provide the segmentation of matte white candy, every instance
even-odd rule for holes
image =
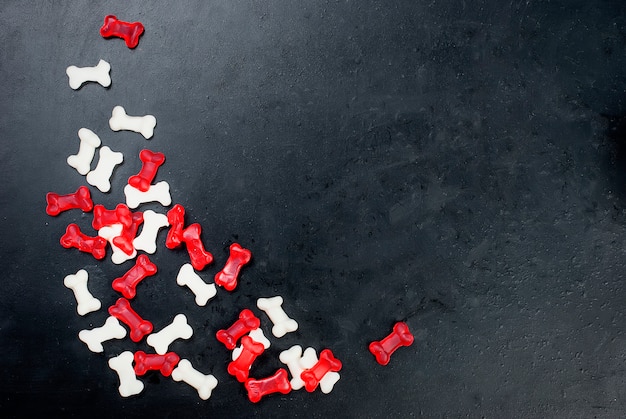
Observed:
[[[147,344],[153,347],[157,353],[157,354],[162,355],[166,354],[170,344],[177,339],[189,339],[193,334],[193,329],[188,325],[186,316],[183,314],[177,314],[172,323],[164,328],[160,332],[150,334],[147,338]]]
[[[290,383],[293,390],[298,390],[304,387],[304,383],[300,377],[303,371],[312,367],[318,362],[318,358],[315,349],[310,347],[303,351],[300,345],[294,345],[289,349],[280,353],[279,358],[281,362],[285,364],[288,368],[292,377]],[[339,373],[331,371],[325,374],[320,381],[320,390],[325,394],[329,394],[340,377]]]
[[[88,173],[86,177],[87,182],[93,186],[97,187],[101,192],[105,193],[109,191],[111,187],[110,181],[114,168],[123,162],[123,154],[120,152],[114,152],[107,146],[103,146],[100,150],[98,163],[95,169]]]
[[[218,385],[218,381],[212,374],[206,375],[194,369],[191,363],[186,359],[181,359],[176,367],[172,372],[171,376],[176,382],[183,381],[196,389],[200,398],[204,400],[209,399],[214,388]]]
[[[208,301],[216,295],[217,291],[216,287],[214,283],[209,284],[205,283],[201,277],[195,272],[191,264],[185,263],[180,269],[176,279],[178,285],[183,286],[187,286],[195,295],[195,301],[198,306],[205,306]]]
[[[82,316],[91,312],[99,310],[101,307],[101,302],[90,293],[87,286],[88,278],[88,274],[86,270],[82,269],[75,274],[67,275],[64,279],[64,285],[73,291],[77,304],[77,313]]]
[[[287,333],[292,332],[298,329],[298,323],[294,320],[288,317],[282,308],[283,300],[282,296],[276,296],[269,298],[259,298],[257,301],[257,307],[265,312],[273,323],[272,333],[275,337],[279,338],[283,336]]]
[[[166,215],[164,214],[157,213],[151,210],[147,210],[143,212],[143,225],[141,233],[133,241],[133,247],[137,250],[141,250],[153,255],[156,250],[156,239],[160,229],[169,226],[169,223]]]
[[[137,379],[133,366],[134,357],[133,353],[129,351],[125,351],[116,357],[109,359],[108,363],[109,367],[115,371],[119,377],[120,383],[118,388],[119,392],[122,397],[127,397],[141,393],[145,385],[141,381]]]
[[[86,128],[80,128],[78,134],[80,141],[79,151],[76,155],[72,155],[67,158],[67,164],[75,169],[82,175],[86,175],[90,170],[91,163],[95,154],[96,149],[101,146],[101,140],[94,132]]]
[[[124,193],[126,197],[126,203],[128,207],[132,209],[137,208],[141,203],[158,202],[164,206],[169,206],[172,202],[170,194],[170,185],[165,181],[162,181],[150,186],[147,192],[141,191],[128,184],[124,188]]]
[[[263,344],[264,348],[267,349],[269,348],[271,344],[269,340],[265,336],[262,329],[258,328],[249,332],[248,335],[256,342]],[[232,359],[233,361],[237,359],[243,349],[242,344],[232,350]]]
[[[111,246],[112,250],[111,260],[115,264],[120,264],[137,256],[137,251],[134,249],[130,256],[127,254],[113,243],[113,238],[120,236],[123,229],[123,224],[114,224],[110,226],[105,226],[98,230],[98,235],[103,238],[107,240]]]
[[[85,343],[92,352],[100,353],[104,351],[102,344],[103,342],[114,339],[123,339],[127,333],[126,329],[121,325],[118,319],[112,316],[109,316],[103,326],[89,330],[81,330],[78,335],[79,339]]]
[[[121,106],[115,106],[112,111],[112,115],[109,121],[110,128],[114,131],[127,130],[142,134],[146,139],[150,139],[153,135],[154,129],[156,125],[156,119],[153,115],[137,116],[131,116],[127,115],[125,109]]]
[[[105,87],[107,87],[111,85],[110,71],[111,67],[109,63],[101,59],[96,67],[83,67],[71,66],[67,67],[66,72],[69,79],[69,84],[72,89],[76,90],[82,86],[85,82],[96,82]]]

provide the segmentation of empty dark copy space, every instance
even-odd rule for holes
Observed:
[[[3,416],[33,414],[43,417],[448,417],[613,418],[626,416],[626,22],[624,1],[366,0],[318,1],[13,1],[0,2],[0,253],[0,407]],[[160,231],[153,260],[159,271],[139,285],[131,306],[159,330],[183,312],[195,332],[190,340],[177,340],[169,347],[204,374],[212,374],[220,381],[209,400],[202,401],[194,388],[153,371],[139,378],[145,385],[141,394],[124,399],[118,392],[118,377],[106,362],[124,351],[153,351],[144,339],[137,344],[126,338],[104,342],[104,353],[93,353],[78,338],[78,331],[101,326],[119,295],[110,285],[134,264],[112,264],[110,247],[104,260],[60,245],[60,239],[71,222],[93,236],[92,214],[74,210],[52,217],[45,214],[46,192],[69,193],[86,184],[95,203],[110,208],[125,200],[123,190],[129,177],[140,170],[139,152],[145,148],[166,154],[155,181],[168,181],[173,203],[186,207],[186,224],[200,223],[203,243],[216,260],[198,274],[208,283],[225,264],[230,244],[237,242],[254,253],[234,292],[222,290],[204,307],[197,306],[189,289],[176,284],[178,269],[190,259],[185,250],[165,248],[166,228]],[[214,335],[234,322],[243,308],[251,308],[272,345],[253,365],[249,375],[264,378],[283,366],[278,355],[293,345],[331,350],[342,362],[341,378],[330,394],[302,390],[268,396],[253,405],[244,387],[226,372],[231,354]],[[78,129],[93,129],[105,145],[125,156],[111,177],[111,192],[101,193],[65,162],[79,148]],[[416,337],[413,345],[399,349],[385,368],[376,363],[367,345],[385,336],[403,319]],[[112,132],[107,122],[115,105],[123,105],[130,115],[154,114],[158,123],[150,141],[131,131]],[[299,323],[299,329],[279,339],[271,335],[272,322],[255,306],[258,297],[283,296],[285,312]],[[102,302],[102,310],[78,316],[74,294],[62,284],[65,276],[86,268],[91,293]],[[111,87],[90,83],[72,91],[65,72],[67,66],[95,66],[101,58],[111,63]],[[138,46],[131,50],[118,38],[104,39],[98,32],[108,14],[146,26]],[[148,202],[136,210],[166,212],[172,207]]]

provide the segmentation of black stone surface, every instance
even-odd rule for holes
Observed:
[[[32,2],[0,2],[0,264],[3,279],[0,294],[0,407],[3,416],[33,414],[39,417],[506,417],[613,418],[626,416],[626,290],[624,286],[626,227],[626,15],[623,1],[336,1]],[[140,285],[133,307],[160,330],[180,311],[187,315],[195,333],[190,341],[177,341],[171,348],[220,382],[209,401],[201,401],[192,387],[152,373],[140,379],[146,384],[141,395],[125,399],[117,393],[118,380],[106,361],[124,350],[152,349],[127,339],[105,343],[104,354],[93,354],[76,338],[79,330],[101,326],[118,295],[109,284],[129,268],[60,247],[59,239],[71,221],[90,233],[91,215],[73,211],[51,218],[44,213],[46,192],[70,193],[86,181],[64,161],[77,151],[79,127],[95,130],[104,144],[124,154],[125,162],[114,172],[110,194],[91,189],[94,201],[110,208],[124,200],[123,186],[141,168],[137,153],[144,148],[163,152],[167,159],[156,179],[169,181],[173,200],[187,208],[187,223],[201,223],[204,243],[216,260],[200,274],[208,282],[223,265],[234,240],[253,251],[254,262],[244,270],[236,292],[221,291],[206,307],[196,307],[191,293],[174,282],[179,267],[188,260],[185,250],[167,251],[162,230],[154,260],[160,272]],[[255,364],[250,375],[263,377],[281,366],[277,354],[294,344],[331,349],[343,362],[342,377],[331,394],[295,392],[249,403],[243,387],[225,372],[230,353],[213,337],[246,307],[254,309],[273,345]],[[388,367],[378,366],[367,349],[368,342],[385,336],[397,320],[405,320],[416,336],[415,345],[397,351]],[[256,298],[283,295],[285,311],[300,323],[300,330],[279,340],[270,336],[271,323],[255,306]],[[131,115],[154,114],[159,122],[151,141],[131,132],[111,132],[107,122],[114,105],[123,105]],[[103,302],[102,311],[78,317],[73,296],[63,285],[64,276],[83,268],[90,272],[90,291]],[[147,27],[137,49],[129,50],[120,39],[103,40],[97,31],[108,13]],[[87,84],[77,91],[69,89],[65,67],[95,65],[101,58],[111,62],[112,87]],[[140,208],[167,211],[155,203]]]

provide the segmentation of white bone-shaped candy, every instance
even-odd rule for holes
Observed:
[[[248,335],[256,342],[263,344],[264,348],[267,349],[269,348],[271,344],[269,340],[265,336],[262,329],[258,328],[249,332]],[[237,359],[241,353],[243,349],[243,345],[239,345],[241,346],[235,347],[232,351],[232,359],[233,361]]]
[[[298,329],[298,323],[294,320],[288,317],[282,307],[283,299],[281,296],[277,296],[269,298],[259,298],[257,301],[257,307],[265,312],[274,325],[272,329],[272,333],[275,337],[279,338],[283,336],[287,333],[292,332]]]
[[[156,250],[156,239],[160,229],[169,226],[169,223],[166,215],[164,214],[157,213],[151,210],[147,210],[143,212],[143,225],[141,233],[133,240],[133,247],[137,250],[141,250],[152,255]]]
[[[172,203],[170,192],[170,185],[165,181],[162,181],[150,186],[148,190],[144,192],[139,190],[128,184],[124,188],[124,193],[126,197],[126,203],[128,207],[132,209],[137,208],[141,203],[158,202],[164,206],[168,206]]]
[[[129,351],[125,351],[119,355],[108,360],[109,367],[116,372],[119,378],[120,384],[118,388],[119,392],[122,397],[127,397],[141,393],[145,385],[141,381],[137,379],[133,366],[134,357],[133,353]]]
[[[79,339],[85,343],[92,352],[100,353],[104,351],[102,344],[103,342],[114,339],[123,339],[127,333],[126,329],[121,325],[118,319],[110,315],[106,320],[103,326],[89,330],[81,330],[78,335]]]
[[[218,380],[211,374],[206,375],[194,369],[189,360],[185,359],[181,359],[176,367],[172,372],[171,376],[176,382],[183,381],[196,389],[200,398],[204,400],[209,399],[213,390],[218,385]]]
[[[303,351],[301,345],[295,345],[287,350],[281,352],[279,356],[279,360],[288,367],[291,375],[293,377],[290,381],[291,386],[293,390],[297,390],[301,389],[304,385],[304,383],[300,376],[304,369],[301,365],[301,360]]]
[[[96,150],[101,144],[100,138],[92,131],[86,128],[80,128],[78,134],[80,141],[79,151],[76,155],[72,155],[67,158],[67,164],[77,170],[79,174],[84,175],[89,173],[91,164]]]
[[[113,243],[113,238],[120,236],[123,229],[123,224],[114,224],[110,226],[105,226],[98,230],[98,235],[103,238],[107,240],[111,246],[112,250],[111,261],[115,264],[120,264],[137,256],[137,251],[135,250],[129,255],[122,250]]]
[[[183,314],[177,314],[172,323],[164,328],[160,332],[150,334],[147,338],[147,344],[153,347],[157,353],[157,354],[162,355],[166,354],[170,344],[177,339],[189,339],[193,334],[193,329],[188,325],[186,316]]]
[[[142,134],[146,139],[150,139],[153,135],[154,129],[156,125],[156,119],[153,115],[137,116],[131,116],[127,115],[125,109],[121,106],[115,106],[112,111],[112,115],[109,121],[110,128],[114,131],[127,130]]]
[[[66,68],[66,73],[69,79],[69,84],[72,89],[76,90],[82,86],[85,82],[96,82],[105,87],[107,87],[111,85],[110,71],[111,67],[109,63],[104,60],[100,59],[99,63],[94,67],[84,67],[70,66]]]
[[[205,306],[208,301],[216,295],[217,291],[216,287],[214,283],[209,284],[205,283],[201,277],[195,272],[191,264],[185,263],[180,269],[176,279],[177,284],[181,286],[187,286],[195,294],[195,301],[198,306]]]
[[[101,302],[90,293],[87,286],[88,278],[87,270],[81,269],[75,274],[67,275],[64,279],[64,285],[73,291],[77,304],[77,311],[79,315],[83,316],[91,312],[99,310],[101,307]]]
[[[98,163],[95,169],[88,173],[86,177],[87,182],[93,186],[97,187],[101,192],[105,193],[109,191],[111,187],[110,181],[114,168],[123,162],[123,154],[120,152],[114,152],[107,146],[103,146],[100,150]]]

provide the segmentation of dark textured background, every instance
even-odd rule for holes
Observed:
[[[0,3],[0,262],[2,281],[0,296],[0,408],[51,416],[82,417],[97,414],[151,417],[330,417],[626,417],[626,290],[624,286],[626,226],[626,121],[626,8],[622,1],[372,1],[142,1],[4,2]],[[145,376],[143,394],[125,400],[117,392],[117,377],[106,361],[124,350],[151,349],[127,339],[105,343],[105,354],[92,354],[77,337],[78,330],[100,326],[107,316],[105,309],[82,318],[76,314],[74,296],[62,285],[64,276],[85,267],[90,273],[90,290],[107,308],[118,297],[109,284],[133,264],[115,265],[58,245],[67,224],[74,221],[90,233],[91,215],[73,211],[54,218],[44,214],[46,192],[69,193],[86,181],[64,161],[77,150],[80,127],[93,129],[110,148],[124,153],[125,163],[115,171],[108,195],[91,188],[94,201],[110,208],[122,200],[125,180],[139,170],[138,152],[144,147],[163,152],[167,159],[156,179],[170,182],[173,200],[187,207],[187,223],[201,223],[204,243],[217,260],[200,275],[209,282],[226,260],[228,244],[236,240],[253,251],[254,258],[232,295],[222,290],[204,309],[196,306],[190,293],[174,283],[177,270],[187,259],[186,251],[167,251],[162,230],[154,260],[160,273],[142,283],[132,306],[160,330],[179,312],[186,313],[196,333],[190,341],[177,341],[171,348],[220,381],[210,400],[201,401],[193,388],[154,373]],[[294,344],[332,349],[345,365],[332,394],[297,392],[269,397],[255,405],[248,401],[243,387],[225,372],[229,354],[214,338],[215,331],[230,324],[243,307],[253,307],[269,337],[270,322],[255,306],[256,298],[282,294],[286,312],[300,323],[299,331],[276,340],[253,368],[253,376],[264,376],[279,368],[278,353]],[[375,363],[366,344],[387,334],[396,320],[407,320],[417,343],[396,353],[386,368]],[[154,114],[159,121],[152,141],[129,132],[114,133],[107,127],[112,107],[120,104],[132,115]],[[136,50],[129,50],[120,39],[102,40],[98,31],[106,14],[143,22],[147,29]],[[90,84],[75,92],[68,87],[65,67],[95,65],[101,57],[112,64],[110,89]]]

